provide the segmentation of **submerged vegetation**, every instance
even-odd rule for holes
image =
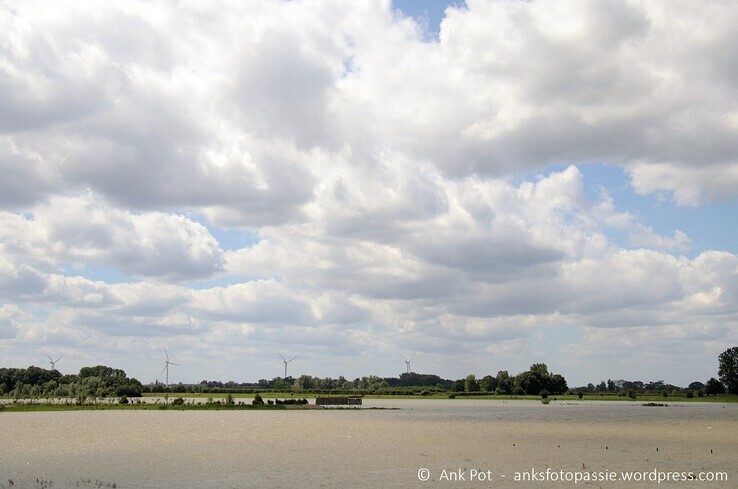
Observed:
[[[180,403],[131,403],[127,404],[113,403],[85,403],[87,404],[48,402],[14,402],[0,405],[0,412],[34,412],[57,411],[100,410],[172,410],[176,411],[195,410],[243,410],[266,409],[287,409],[284,404],[262,404],[256,405],[244,403],[227,404],[219,402],[203,403],[184,402]]]

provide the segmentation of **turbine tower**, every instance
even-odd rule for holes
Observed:
[[[411,373],[411,369],[410,364],[414,358],[415,357],[415,353],[409,358],[411,359],[406,358],[402,353],[401,355],[404,360],[406,364],[407,372],[408,374]]]
[[[297,358],[296,356],[291,358],[292,359],[287,360],[281,353],[277,352],[278,354],[282,359],[284,366],[284,377],[286,380],[287,376],[287,364]]]
[[[168,382],[169,366],[172,365],[177,366],[181,366],[178,364],[170,361],[169,358],[168,353],[165,347],[164,346],[164,350],[166,358],[164,363],[164,367],[161,373],[162,373],[166,372],[165,383],[165,387],[168,387]]]
[[[63,356],[64,355],[60,355],[56,360],[53,360],[53,358],[47,354],[45,354],[49,360],[50,361],[51,369],[51,370],[55,370],[55,365]]]

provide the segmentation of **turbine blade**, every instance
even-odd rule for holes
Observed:
[[[50,361],[53,361],[52,356],[51,358],[48,354],[44,353],[47,358],[49,358]]]
[[[181,366],[182,365],[173,362],[169,362],[169,365]]]
[[[288,363],[292,361],[298,357],[296,356],[294,357],[293,357],[289,360],[286,362]]]
[[[405,356],[405,355],[401,353],[402,354],[400,354],[403,359],[407,362],[408,362],[408,360]]]
[[[165,347],[163,348],[165,352],[166,359],[169,360],[168,352],[167,351]]]
[[[414,353],[410,359],[409,361],[411,362],[414,358],[416,354]]]
[[[281,360],[286,361],[285,357],[279,352],[275,352],[283,359]]]
[[[64,355],[60,355],[57,359],[57,360],[54,361],[54,363],[58,362],[63,356]]]
[[[161,372],[160,371],[160,375],[162,373],[164,373],[164,372],[167,368],[168,365],[166,363],[165,365]]]

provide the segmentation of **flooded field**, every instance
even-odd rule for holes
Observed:
[[[464,487],[574,487],[574,483],[515,482],[516,472],[553,470],[576,471],[631,471],[728,472],[728,482],[689,482],[660,484],[644,482],[599,482],[582,487],[736,487],[738,460],[738,404],[672,403],[665,407],[645,407],[636,402],[554,402],[547,406],[532,401],[455,400],[365,400],[365,407],[398,407],[402,410],[232,411],[96,411],[20,413],[0,413],[0,487],[39,487],[48,480],[56,487],[232,487],[436,487],[449,484]],[[490,470],[491,481],[469,481],[471,469]],[[444,471],[460,473],[467,479],[456,484],[443,481]],[[417,476],[426,468],[430,480],[422,483]]]

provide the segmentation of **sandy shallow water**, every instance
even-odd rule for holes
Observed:
[[[532,470],[599,471],[727,471],[729,482],[638,483],[604,482],[577,485],[583,487],[738,487],[738,404],[675,403],[665,407],[646,407],[630,402],[590,402],[541,404],[537,402],[473,400],[367,400],[364,405],[399,407],[403,410],[249,411],[103,411],[0,414],[0,487],[39,487],[49,481],[56,487],[246,487],[576,487],[571,483],[515,482],[515,473]],[[440,481],[444,470],[462,472],[468,480],[454,483]],[[469,481],[470,470],[491,471],[492,481]],[[420,482],[417,471],[426,467],[432,480]]]

